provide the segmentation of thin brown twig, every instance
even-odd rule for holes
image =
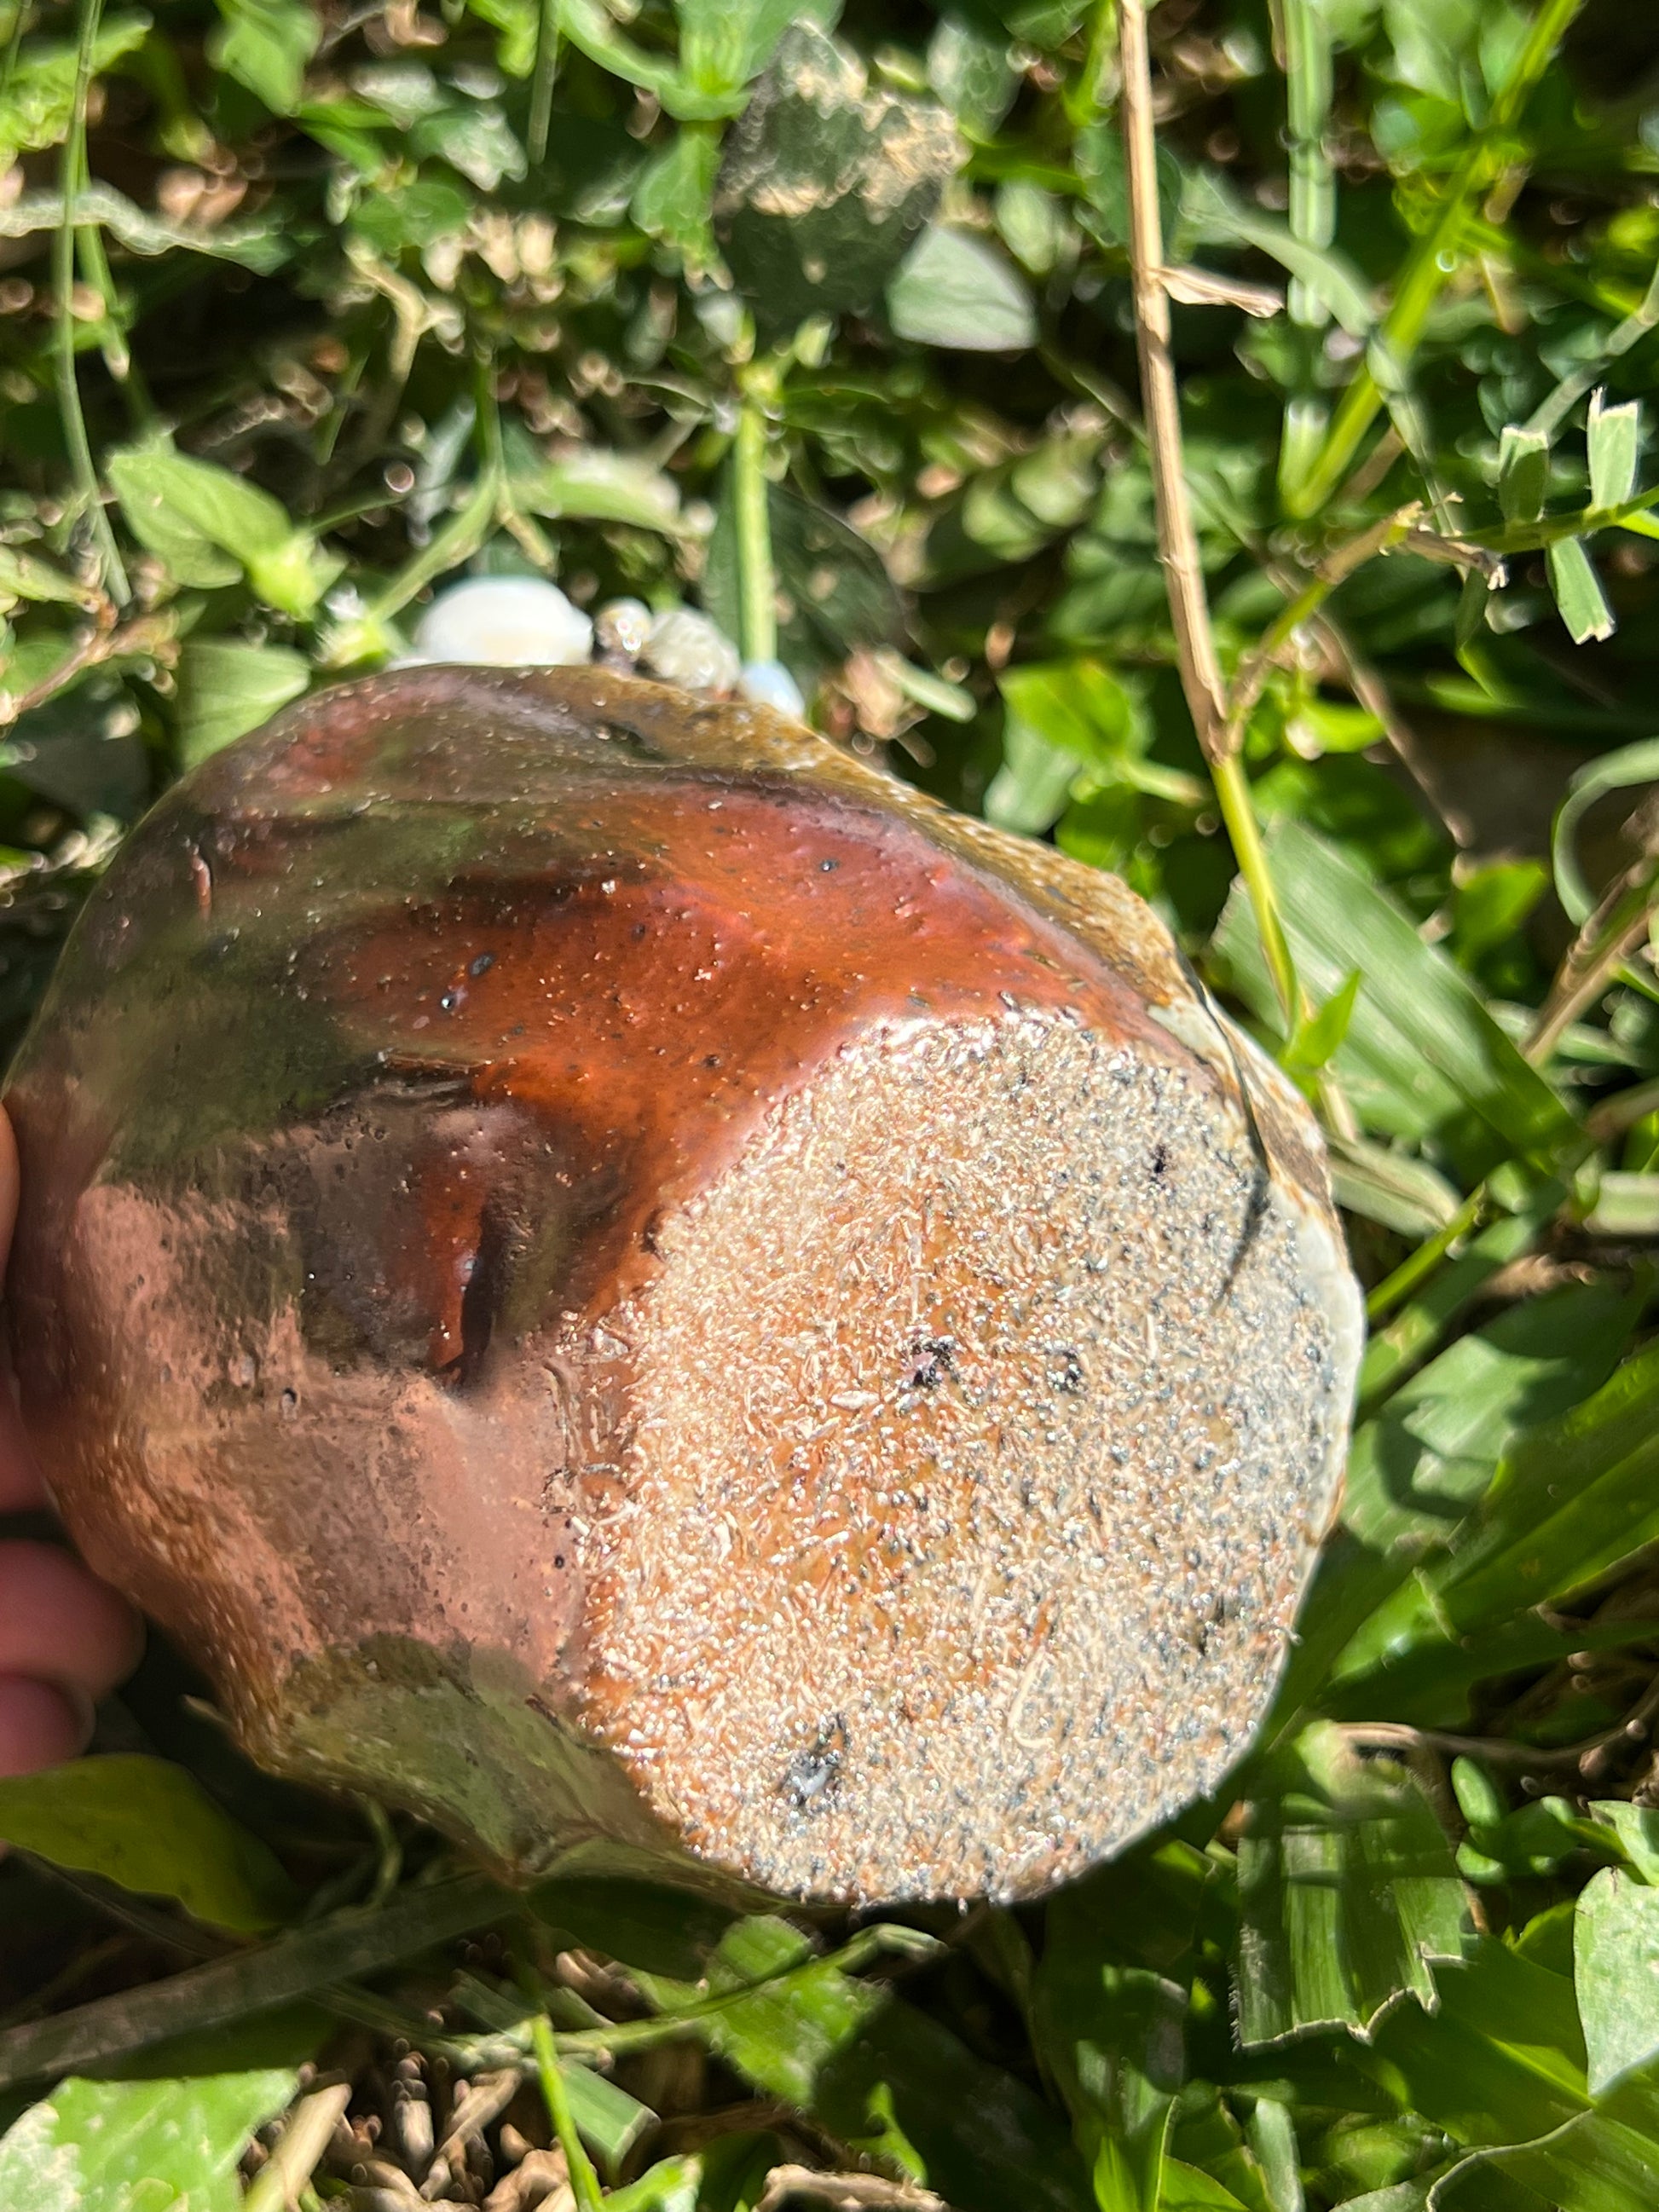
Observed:
[[[1627,957],[1648,936],[1655,891],[1659,886],[1659,857],[1645,853],[1621,874],[1583,924],[1563,959],[1522,1051],[1535,1067],[1547,1061],[1568,1026],[1614,979]]]
[[[1310,626],[1325,599],[1348,576],[1372,558],[1401,542],[1411,531],[1421,504],[1414,502],[1336,547],[1316,569],[1266,631],[1258,645],[1243,658],[1236,672],[1229,704],[1227,742],[1231,749],[1241,745],[1249,714],[1262,695],[1270,672],[1304,625]]]
[[[878,2212],[949,2212],[944,2199],[913,2183],[894,2181],[876,2174],[851,2172],[829,2173],[795,2165],[774,2166],[755,2212],[775,2212],[793,2197],[808,2197],[836,2208],[836,2212],[866,2212],[866,2208],[878,2208]]]
[[[1267,969],[1287,1034],[1293,1034],[1308,1009],[1300,990],[1238,744],[1231,740],[1224,687],[1212,632],[1185,471],[1178,392],[1171,348],[1171,324],[1161,234],[1146,0],[1115,0],[1121,76],[1121,95],[1138,355],[1157,532],[1182,689],[1249,898]]]
[[[1659,1080],[1652,1080],[1622,1091],[1593,1109],[1585,1117],[1585,1127],[1599,1144],[1620,1134],[1659,1109]]]
[[[1651,1733],[1651,1723],[1659,1711],[1659,1675],[1656,1677],[1643,1697],[1622,1722],[1567,1746],[1540,1747],[1508,1741],[1419,1729],[1406,1723],[1380,1722],[1342,1724],[1341,1734],[1358,1747],[1412,1753],[1427,1749],[1451,1757],[1463,1756],[1521,1769],[1575,1769],[1583,1773],[1597,1754],[1609,1749],[1646,1742]]]
[[[1137,348],[1162,567],[1164,571],[1183,691],[1202,749],[1212,764],[1225,757],[1227,723],[1225,690],[1214,641],[1185,477],[1179,398],[1172,354],[1170,304],[1165,287],[1145,0],[1117,0],[1122,113]]]
[[[14,695],[0,690],[0,728],[7,726],[51,699],[88,669],[129,655],[165,658],[174,636],[173,617],[167,612],[149,612],[116,627],[116,609],[107,602],[92,627],[82,633],[64,659],[26,691]]]
[[[1316,635],[1330,657],[1343,683],[1358,703],[1376,718],[1392,751],[1460,851],[1474,844],[1477,831],[1473,819],[1449,804],[1436,786],[1419,738],[1396,706],[1381,675],[1355,652],[1340,625],[1323,612],[1313,619]]]
[[[448,2132],[436,2148],[420,2193],[428,2199],[440,2196],[465,2169],[469,2138],[479,2135],[505,2112],[530,2069],[526,2066],[505,2068],[474,2076],[457,2102]]]
[[[301,2191],[307,2187],[353,2096],[350,2083],[342,2083],[319,2088],[301,2098],[292,2109],[268,2162],[251,2183],[243,2201],[246,2212],[285,2212],[297,2202]]]

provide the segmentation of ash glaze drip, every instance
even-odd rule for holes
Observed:
[[[1218,1779],[1266,1705],[1340,1463],[1358,1326],[1314,1127],[1289,1086],[1203,1000],[1160,927],[1117,881],[946,812],[761,708],[708,705],[622,674],[420,669],[323,694],[204,765],[134,836],[81,921],[10,1086],[26,1172],[12,1293],[26,1413],[77,1540],[208,1668],[245,1741],[271,1765],[410,1804],[514,1872],[621,1849],[793,1893],[860,1898],[1033,1892],[1123,1844]]]

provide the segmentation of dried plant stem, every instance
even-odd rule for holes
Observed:
[[[1522,1049],[1535,1067],[1547,1063],[1568,1026],[1614,980],[1627,956],[1648,936],[1656,894],[1659,892],[1659,860],[1645,854],[1621,876],[1583,925],[1565,957]]]
[[[1171,349],[1170,306],[1165,286],[1145,0],[1116,0],[1130,240],[1139,363],[1161,562],[1164,568],[1183,690],[1252,906],[1267,963],[1287,1027],[1295,1028],[1303,1005],[1240,756],[1237,733],[1230,728],[1225,689],[1215,647],[1185,475],[1179,399]]]
[[[1632,1748],[1649,1741],[1659,1708],[1659,1682],[1656,1679],[1620,1723],[1565,1746],[1543,1747],[1524,1744],[1509,1739],[1469,1735],[1415,1728],[1406,1723],[1371,1723],[1342,1724],[1341,1734],[1357,1747],[1411,1753],[1426,1747],[1449,1757],[1468,1756],[1487,1763],[1540,1771],[1575,1768],[1583,1771],[1599,1753],[1620,1748]]]
[[[1366,562],[1405,540],[1422,508],[1415,502],[1337,547],[1267,629],[1257,646],[1239,663],[1230,702],[1228,729],[1230,750],[1240,745],[1250,712],[1262,695],[1272,666],[1300,628],[1310,622],[1334,590]]]
[[[301,2099],[290,2112],[286,2124],[269,2160],[250,2185],[243,2200],[243,2212],[287,2212],[309,2182],[350,2101],[353,2089],[349,2082],[321,2088]]]
[[[1164,258],[1157,180],[1156,149],[1144,0],[1118,0],[1122,119],[1129,208],[1130,246],[1139,368],[1159,543],[1175,631],[1182,686],[1200,744],[1213,765],[1224,746],[1227,719],[1225,691],[1213,641],[1194,528],[1184,479],[1183,444],[1176,383],[1170,349],[1170,306],[1162,277]]]
[[[81,401],[76,354],[75,287],[76,231],[67,213],[86,185],[86,111],[102,0],[81,0],[70,121],[60,155],[60,185],[64,214],[53,239],[52,269],[56,316],[56,374],[62,428],[102,572],[103,587],[111,600],[124,605],[132,594],[104,505],[102,491],[92,452]]]
[[[949,2212],[942,2198],[913,2183],[895,2181],[875,2173],[822,2172],[798,2165],[780,2165],[770,2170],[764,2193],[757,2204],[757,2212],[776,2212],[792,2198],[805,2198],[834,2207],[836,2212]]]

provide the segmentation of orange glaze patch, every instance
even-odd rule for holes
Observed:
[[[1013,1007],[1066,1009],[1097,1031],[1146,1038],[1150,1024],[1131,993],[1060,932],[945,855],[907,825],[814,793],[656,774],[576,784],[535,868],[523,819],[512,825],[494,867],[464,872],[448,895],[380,912],[369,925],[313,943],[302,972],[350,1034],[395,1070],[467,1073],[476,1101],[526,1109],[542,1127],[573,1218],[583,1224],[560,1306],[597,1316],[650,1273],[652,1216],[706,1187],[737,1154],[771,1103],[802,1084],[844,1043],[884,1023],[1000,1018]],[[464,1280],[465,1230],[476,1201],[430,1179],[425,1262],[452,1286],[440,1328],[452,1333]]]

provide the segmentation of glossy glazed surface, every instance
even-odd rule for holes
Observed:
[[[26,1408],[72,1528],[90,1554],[207,1665],[244,1739],[273,1765],[381,1791],[523,1870],[579,1848],[691,1854],[716,1872],[785,1891],[862,1897],[1031,1891],[1115,1847],[1210,1784],[1242,1747],[1269,1693],[1340,1461],[1357,1324],[1314,1129],[1299,1101],[1200,999],[1159,926],[1119,883],[935,807],[773,715],[585,669],[524,676],[433,668],[340,688],[207,763],[136,833],[79,927],[10,1088],[26,1175],[12,1293]]]

